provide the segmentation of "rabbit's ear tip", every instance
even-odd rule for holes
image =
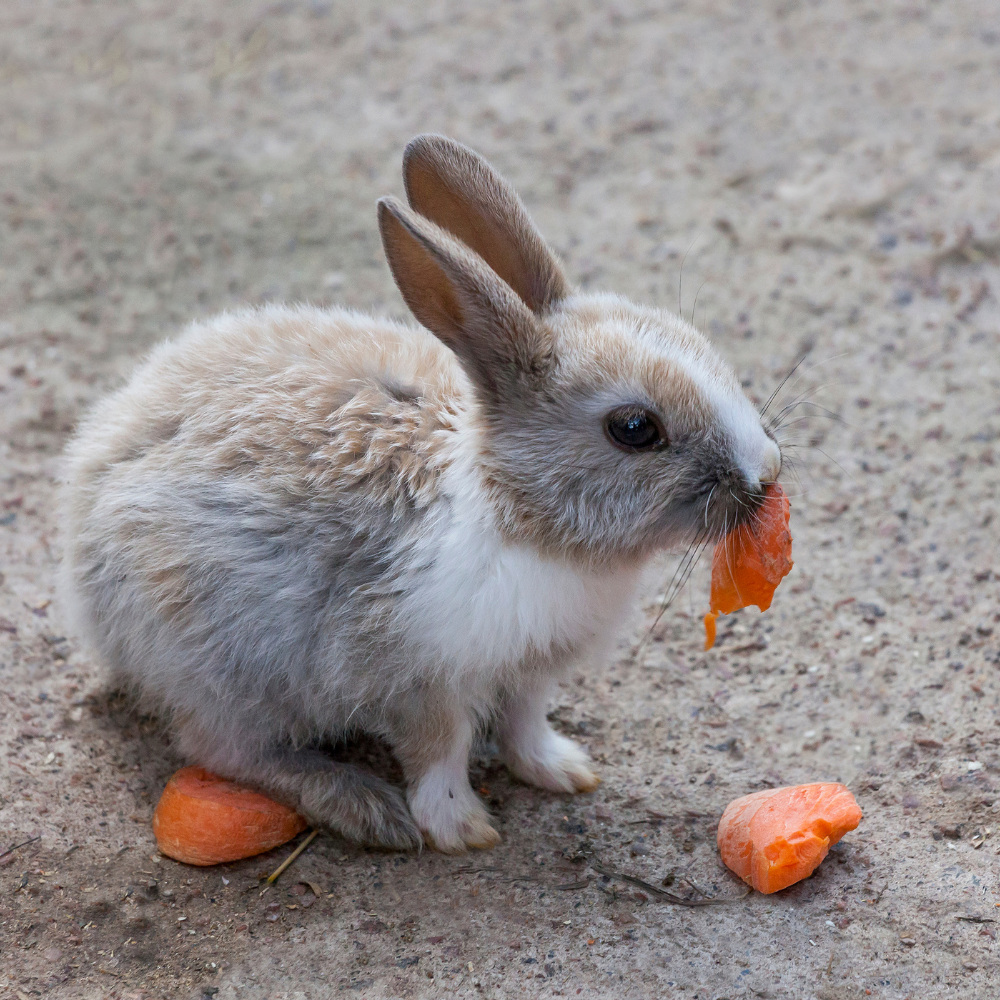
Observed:
[[[377,215],[380,224],[385,222],[392,218],[401,221],[408,213],[406,206],[397,198],[390,195],[379,198],[376,203]]]
[[[403,157],[404,167],[416,159],[431,156],[438,156],[459,151],[472,152],[466,146],[454,139],[442,134],[428,132],[416,135],[407,144],[404,150]]]
[[[403,153],[404,162],[423,151],[432,144],[434,138],[438,138],[432,133],[420,133],[412,138],[406,145]]]
[[[407,149],[447,144],[448,145],[461,145],[458,141],[441,133],[429,132],[424,132],[416,134],[407,144]]]

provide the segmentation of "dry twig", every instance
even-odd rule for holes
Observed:
[[[20,848],[36,841],[40,839],[40,835],[38,835],[12,847],[0,854],[0,859],[4,858]]]
[[[696,907],[718,905],[738,901],[748,895],[749,891],[741,896],[724,898],[710,897],[689,879],[685,879],[693,889],[705,898],[693,900],[668,892],[637,877],[612,870],[591,859],[587,859],[589,867],[598,874],[639,887],[656,898],[679,906]],[[528,882],[548,886],[553,889],[566,891],[586,888],[594,881],[588,877],[569,883],[553,885],[546,880],[534,875],[505,875],[502,869],[495,867],[483,867],[463,866],[452,871],[452,875],[461,875],[486,873],[496,875],[505,883]],[[597,888],[614,895],[613,891],[597,883]]]
[[[710,897],[697,900],[689,900],[675,894],[668,892],[637,877],[607,869],[597,863],[591,862],[591,867],[598,873],[637,886],[655,897],[675,905],[695,907],[718,905],[737,901],[746,897],[749,891],[738,897],[720,898]],[[697,892],[701,891],[690,882]]]
[[[318,834],[318,829],[313,829],[291,854],[266,880],[269,885],[273,884],[277,879],[299,856]]]

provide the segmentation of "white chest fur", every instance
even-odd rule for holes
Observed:
[[[565,649],[584,651],[611,634],[629,607],[639,576],[639,569],[592,571],[564,560],[545,558],[529,547],[505,542],[491,522],[481,498],[459,493],[453,500],[448,516],[442,516],[436,530],[426,533],[412,548],[408,562],[419,569],[420,581],[398,608],[399,621],[410,638],[445,669],[460,675],[469,672],[496,674],[529,658],[538,659]]]

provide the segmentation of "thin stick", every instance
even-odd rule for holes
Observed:
[[[18,849],[40,839],[40,834],[26,841],[12,847],[0,854],[0,860]]]
[[[319,833],[318,829],[313,829],[292,853],[266,880],[268,884],[273,884],[277,879],[297,858]]]
[[[698,900],[689,900],[664,890],[632,875],[617,872],[592,862],[589,866],[599,874],[638,886],[655,897],[677,905],[695,908],[716,905],[720,905],[741,900],[749,894],[749,890],[741,896],[721,898],[709,897]],[[698,887],[690,883],[700,893],[705,896]]]

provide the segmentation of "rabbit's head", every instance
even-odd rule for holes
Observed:
[[[404,156],[404,178],[410,209],[391,197],[379,201],[379,222],[385,251],[399,289],[416,318],[454,351],[475,388],[475,461],[504,533],[548,551],[600,562],[639,559],[660,548],[695,540],[714,540],[752,516],[762,502],[764,486],[778,478],[782,455],[732,371],[697,330],[670,312],[637,306],[616,295],[574,292],[510,185],[471,149],[441,136],[423,135],[411,141]]]

